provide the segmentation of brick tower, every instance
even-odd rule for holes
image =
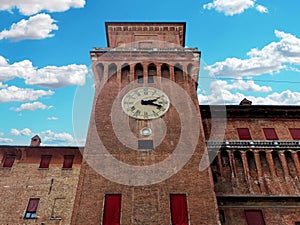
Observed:
[[[178,224],[209,225],[218,224],[218,213],[211,172],[207,163],[200,171],[199,167],[200,161],[205,164],[205,141],[196,92],[200,59],[200,53],[197,48],[185,48],[185,23],[175,23],[107,22],[106,29],[108,48],[95,48],[90,52],[96,89],[86,144],[83,154],[84,158],[81,170],[72,219],[72,224],[90,224],[157,225]]]

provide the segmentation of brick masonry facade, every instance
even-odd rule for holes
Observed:
[[[66,225],[71,223],[71,218],[81,165],[82,157],[77,147],[34,147],[0,146],[0,158],[2,162],[0,170],[0,201],[2,206],[0,208],[0,224],[7,224],[11,225],[22,224],[61,224]],[[27,206],[30,198],[39,198],[39,202],[35,219],[24,219]],[[73,164],[71,169],[62,169],[64,159],[64,155],[74,155]],[[49,168],[39,168],[42,155],[52,155]],[[9,155],[17,156],[16,157],[12,167],[4,168],[3,165],[5,158]]]

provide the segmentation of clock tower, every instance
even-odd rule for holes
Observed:
[[[165,225],[169,224],[184,225],[191,224],[200,225],[209,225],[218,224],[218,213],[212,178],[206,152],[205,141],[196,91],[199,71],[200,53],[197,48],[185,48],[185,32],[186,24],[181,22],[162,23],[156,22],[106,22],[106,28],[107,48],[94,48],[90,53],[95,84],[95,92],[86,145],[82,153],[84,158],[82,166],[72,219],[72,224],[135,225]]]

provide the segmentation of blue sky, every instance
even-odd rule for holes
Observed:
[[[186,22],[186,47],[197,47],[202,53],[198,95],[200,104],[238,104],[245,97],[257,105],[300,105],[300,66],[300,31],[299,26],[300,16],[299,12],[300,4],[298,0],[271,0],[239,0],[171,1],[145,0],[141,1],[133,0],[124,1],[60,0],[43,1],[25,0],[21,3],[17,0],[0,0],[0,110],[1,114],[0,145],[29,145],[31,137],[38,133],[41,137],[43,145],[84,145],[93,96],[93,82],[89,52],[94,47],[106,47],[105,22],[142,22]]]

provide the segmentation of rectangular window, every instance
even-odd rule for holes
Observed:
[[[237,128],[237,130],[239,137],[240,140],[252,140],[252,138],[250,132],[248,128]]]
[[[153,140],[138,140],[138,149],[146,149],[150,150],[154,148],[153,144]]]
[[[263,128],[263,131],[265,136],[267,140],[278,140],[278,137],[274,128]]]
[[[74,155],[65,155],[64,157],[63,168],[66,169],[71,169],[73,164]]]
[[[3,163],[3,167],[6,168],[11,168],[13,166],[16,156],[14,155],[6,155]]]
[[[103,225],[109,225],[113,224],[116,225],[120,225],[121,204],[121,194],[106,194],[105,197],[105,201],[103,219]]]
[[[52,156],[50,155],[42,155],[41,158],[40,164],[39,168],[49,168],[50,161]]]
[[[36,217],[36,213],[39,201],[39,198],[30,198],[29,201],[26,211],[24,218],[27,219],[35,219]]]
[[[300,128],[290,128],[289,130],[293,139],[296,140],[300,140]]]
[[[187,199],[185,194],[171,194],[170,197],[171,216],[172,225],[188,225],[188,216],[187,203]]]
[[[265,224],[262,212],[261,210],[245,210],[245,215],[247,223],[247,225],[265,225]]]

